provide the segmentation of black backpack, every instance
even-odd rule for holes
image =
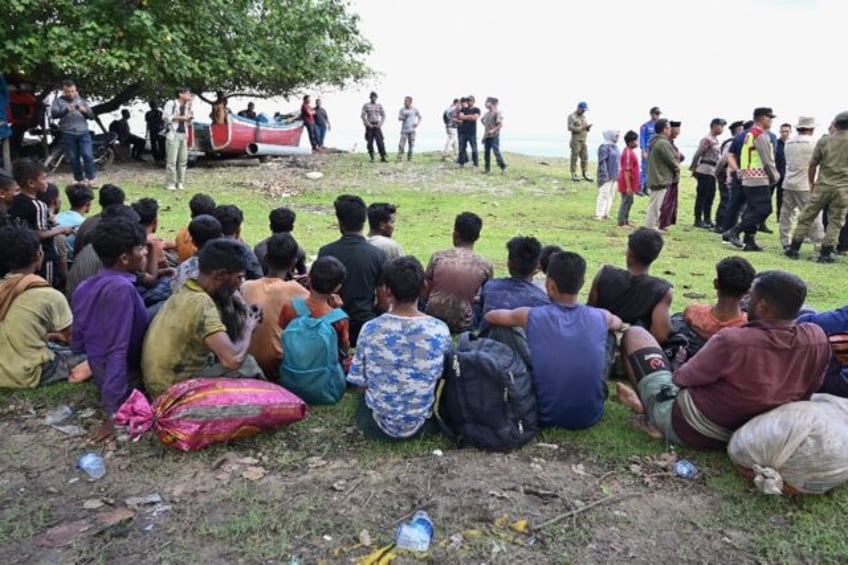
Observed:
[[[507,345],[493,339],[473,337],[469,331],[460,336],[458,346],[447,356],[445,371],[437,390],[435,415],[444,434],[459,446],[472,446],[487,450],[506,451],[523,446],[533,437],[538,427],[537,402],[530,372],[522,357]]]

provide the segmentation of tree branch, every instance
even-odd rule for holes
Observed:
[[[126,87],[110,100],[96,105],[91,108],[95,115],[117,111],[122,106],[139,96],[142,91],[142,87],[141,83],[135,83]]]

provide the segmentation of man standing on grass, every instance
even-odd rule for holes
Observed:
[[[459,137],[459,147],[458,164],[462,167],[468,162],[467,147],[469,144],[471,148],[471,159],[474,167],[479,166],[477,142],[477,120],[479,119],[481,112],[475,105],[475,100],[473,96],[469,95],[461,108],[457,118],[459,121],[458,131]]]
[[[412,106],[412,97],[406,96],[404,99],[404,103],[398,114],[398,119],[402,124],[398,149],[397,162],[402,160],[406,145],[408,141],[408,149],[407,160],[412,161],[413,149],[415,141],[416,130],[421,121],[421,115],[417,108]]]
[[[382,125],[385,119],[385,112],[381,104],[377,102],[378,96],[376,92],[370,92],[370,102],[363,105],[361,116],[365,129],[365,138],[371,162],[374,162],[374,143],[376,142],[378,151],[382,162],[388,162],[384,142],[382,130]]]
[[[446,130],[446,139],[443,154],[443,160],[447,160],[457,153],[457,124],[455,117],[460,108],[460,100],[455,98],[452,103],[443,113],[443,120]]]
[[[805,237],[809,236],[816,218],[823,208],[827,206],[828,226],[817,262],[832,263],[837,259],[833,256],[834,248],[837,243],[848,212],[848,111],[838,113],[833,123],[834,132],[818,141],[809,164],[808,175],[812,198],[801,214],[790,248],[784,253],[789,257],[795,259],[799,258],[799,251]]]
[[[743,251],[762,251],[755,238],[757,231],[772,211],[771,196],[771,186],[776,184],[780,178],[774,159],[774,151],[769,132],[774,115],[771,108],[761,107],[754,110],[754,126],[746,134],[741,151],[738,174],[741,181],[746,206],[741,221],[741,230],[745,234]]]
[[[175,99],[167,101],[163,110],[163,119],[168,128],[165,136],[167,180],[166,190],[185,190],[185,174],[188,158],[188,133],[193,119],[192,106],[192,93],[188,87],[177,87]]]
[[[815,123],[814,118],[801,116],[796,127],[797,135],[786,142],[784,148],[786,177],[782,178],[783,201],[779,214],[779,232],[780,242],[786,252],[790,247],[790,231],[797,218],[799,211],[803,211],[809,203],[811,196],[808,171],[815,145],[813,138]],[[820,244],[824,237],[824,229],[820,212],[814,220],[810,236],[815,244]]]
[[[640,127],[639,140],[639,144],[641,151],[640,184],[640,190],[636,193],[643,196],[646,195],[647,181],[647,163],[650,147],[650,143],[656,133],[655,128],[655,124],[660,118],[662,113],[658,107],[655,106],[650,109],[650,119]]]
[[[588,176],[588,156],[587,137],[592,125],[588,123],[585,113],[588,109],[588,105],[585,101],[581,101],[574,112],[568,116],[567,123],[568,130],[571,134],[570,148],[571,152],[570,157],[570,164],[571,180],[578,183],[581,179],[577,177],[576,171],[578,156],[580,160],[582,173],[582,178],[587,181],[591,182],[594,180]]]
[[[76,83],[72,80],[67,79],[62,81],[63,94],[54,99],[51,106],[51,118],[59,120],[65,154],[72,167],[74,180],[91,186],[96,176],[96,171],[91,137],[89,131],[87,120],[96,118],[88,101],[78,95]]]
[[[648,171],[646,179],[647,187],[650,192],[650,201],[646,215],[645,226],[656,231],[660,228],[660,219],[661,211],[667,190],[673,181],[675,175],[679,170],[679,162],[669,140],[671,129],[668,120],[660,119],[655,124],[656,132],[650,143],[647,164]]]
[[[699,228],[710,229],[715,227],[711,220],[712,216],[712,207],[716,190],[716,179],[715,172],[720,156],[720,148],[718,138],[723,132],[726,121],[720,118],[714,118],[710,124],[710,131],[701,141],[692,159],[690,170],[697,181],[696,198],[694,209],[694,226]]]
[[[327,112],[322,102],[322,98],[316,98],[315,102],[314,115],[317,139],[319,148],[324,149],[324,141],[327,131],[331,129],[331,127]]]
[[[488,111],[483,117],[481,121],[484,127],[484,135],[483,139],[484,151],[484,172],[489,174],[491,167],[491,154],[493,151],[497,165],[503,174],[507,167],[500,152],[499,145],[499,135],[503,125],[503,116],[498,107],[498,99],[493,97],[487,98],[485,106]]]

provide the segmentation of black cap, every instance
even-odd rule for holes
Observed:
[[[740,128],[744,126],[744,122],[740,120],[732,122],[729,126],[729,128],[731,131],[735,129]]]
[[[674,128],[678,128],[681,127],[682,123],[681,121],[670,121],[669,123],[670,127]]]
[[[661,115],[662,113],[659,107],[655,106],[651,108],[649,113],[652,115]]]
[[[776,118],[776,116],[773,112],[772,108],[768,107],[759,107],[754,109],[753,115],[753,119],[756,120],[762,117]]]
[[[717,125],[721,125],[723,126],[727,124],[726,120],[725,120],[721,118],[713,118],[711,121],[710,125],[713,126]]]

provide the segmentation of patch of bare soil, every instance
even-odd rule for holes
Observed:
[[[427,509],[435,524],[435,537],[428,555],[416,556],[399,552],[394,563],[605,563],[614,562],[653,563],[659,560],[740,563],[754,561],[745,535],[700,525],[722,502],[698,482],[684,481],[642,465],[587,460],[568,445],[534,444],[514,454],[489,454],[468,449],[404,457],[395,450],[378,457],[353,428],[332,431],[312,427],[310,420],[259,438],[188,454],[164,448],[154,436],[135,442],[111,444],[105,448],[107,475],[93,482],[73,466],[78,455],[88,449],[84,438],[71,437],[43,423],[44,415],[54,407],[22,404],[0,407],[0,558],[1,563],[123,562],[350,563],[392,544],[396,525],[419,509]],[[89,430],[98,424],[97,417],[71,421]],[[77,411],[97,404],[91,397],[75,402]],[[314,434],[327,434],[327,441],[314,442]]]

